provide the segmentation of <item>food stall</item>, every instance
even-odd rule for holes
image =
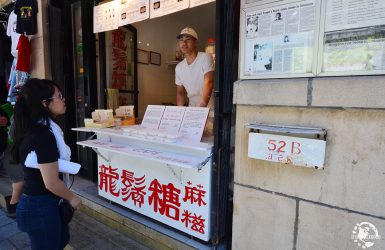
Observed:
[[[109,200],[205,241],[210,240],[211,216],[212,146],[213,148],[212,138],[201,138],[208,113],[208,108],[197,108],[150,105],[147,109],[141,125],[101,128],[84,127],[72,129],[81,132],[91,132],[95,134],[86,141],[78,141],[78,145],[91,148],[98,154],[98,191],[99,195]]]

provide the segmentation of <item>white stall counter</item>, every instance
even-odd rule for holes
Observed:
[[[105,198],[163,223],[205,241],[209,240],[211,236],[211,214],[212,148],[212,139],[205,142],[193,143],[182,140],[175,142],[162,141],[162,138],[157,138],[152,135],[144,136],[127,135],[122,129],[116,128],[73,128],[74,131],[83,132],[95,132],[96,139],[77,142],[78,145],[92,148],[98,155],[98,183],[99,195]]]

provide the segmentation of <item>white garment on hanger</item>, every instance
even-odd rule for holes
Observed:
[[[17,16],[14,12],[13,10],[9,16],[7,30],[6,35],[7,33],[7,36],[11,37],[12,44],[11,47],[11,53],[16,59],[17,57],[17,45],[19,40],[20,34],[19,34],[16,32]]]

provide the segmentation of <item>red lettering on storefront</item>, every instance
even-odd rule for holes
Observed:
[[[179,206],[180,208],[179,196],[181,191],[175,187],[172,183],[167,184],[169,185],[160,184],[156,178],[150,184],[149,191],[152,192],[149,196],[149,205],[153,205],[154,212],[158,212],[158,209],[160,214],[165,215],[170,218],[179,221]]]
[[[206,191],[204,190],[202,185],[198,185],[195,187],[188,187],[193,184],[191,182],[187,182],[189,186],[185,186],[185,195],[183,199],[184,202],[189,201],[191,205],[192,204],[197,203],[198,205],[199,206],[208,204],[202,199],[205,197]]]
[[[191,222],[192,224],[191,229],[195,231],[199,232],[203,234],[205,233],[204,230],[205,226],[204,225],[205,219],[202,218],[202,216],[197,216],[194,212],[194,216],[192,216],[192,222]]]
[[[125,32],[123,30],[119,29],[112,31],[113,40],[112,42],[112,46],[123,50],[126,50],[127,47],[125,43]]]
[[[120,29],[112,31],[112,73],[111,77],[112,83],[111,87],[118,89],[126,89],[127,79],[127,67],[128,63],[127,57],[128,59],[127,52],[127,45],[125,40],[126,36],[125,32]]]
[[[188,228],[188,227],[191,222],[191,214],[188,210],[184,210],[182,216],[181,222],[183,222],[184,223],[186,228]]]
[[[146,193],[144,190],[146,186],[142,184],[145,182],[145,175],[139,178],[135,178],[133,172],[125,170],[124,171],[123,169],[121,179],[122,177],[122,183],[124,186],[124,188],[122,188],[122,195],[125,196],[121,199],[126,202],[129,198],[133,201],[135,206],[139,205],[140,208],[144,203],[144,195],[145,197]]]
[[[202,216],[197,216],[194,212],[194,215],[192,215],[192,213],[187,210],[184,210],[182,216],[181,222],[184,223],[185,227],[189,229],[190,223],[191,225],[190,229],[203,234],[205,233],[204,228],[205,230],[205,224],[204,226],[205,219],[202,218]]]
[[[99,175],[99,188],[101,191],[104,187],[104,191],[110,193],[114,196],[118,197],[120,193],[120,190],[116,190],[116,182],[119,178],[119,174],[116,172],[117,168],[113,168],[110,166],[106,167],[104,164],[98,167],[100,168]]]

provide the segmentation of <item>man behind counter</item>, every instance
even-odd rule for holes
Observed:
[[[199,52],[197,48],[198,44],[198,36],[194,29],[186,27],[180,33],[177,37],[180,49],[183,54],[185,59],[176,65],[175,74],[175,82],[177,86],[177,105],[180,106],[187,104],[186,93],[188,98],[188,103],[190,107],[209,107],[211,111],[213,108],[213,101],[211,97],[214,85],[214,65],[212,56],[210,54]]]

